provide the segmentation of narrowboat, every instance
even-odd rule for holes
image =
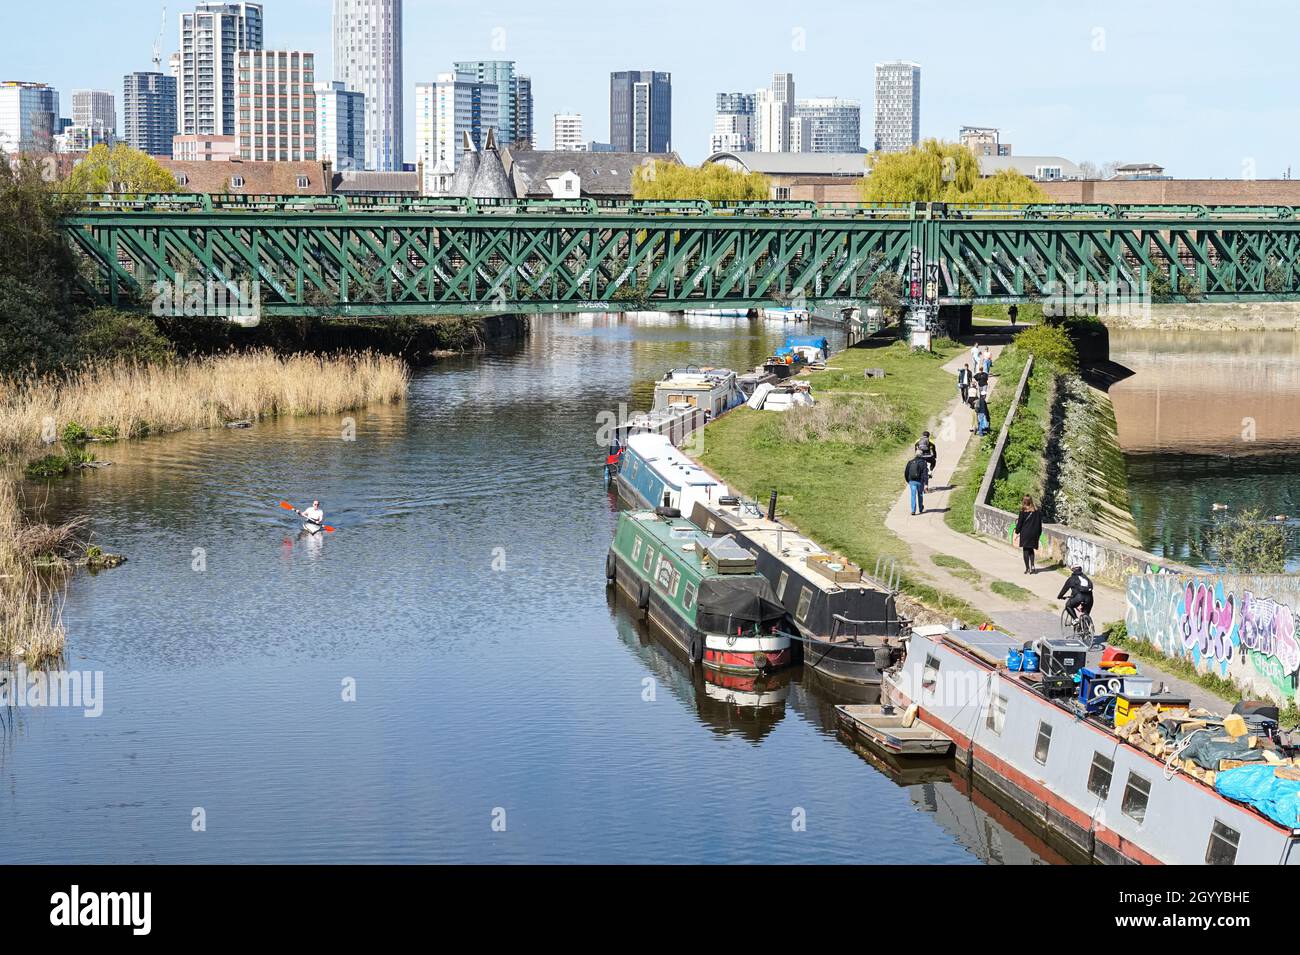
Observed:
[[[773,671],[791,664],[791,641],[785,630],[785,609],[776,599],[766,578],[756,572],[753,557],[730,538],[711,538],[671,508],[620,512],[615,538],[606,558],[606,579],[633,599],[639,611],[685,653],[689,662],[721,673],[751,675]]]
[[[885,674],[884,696],[897,707],[917,706],[917,717],[954,740],[956,757],[982,789],[1040,833],[1093,861],[1106,863],[1181,864],[1300,864],[1300,829],[1280,824],[1248,804],[1229,799],[1204,780],[1186,772],[1181,759],[1171,765],[1137,745],[1115,725],[1080,702],[1073,678],[1014,670],[1007,666],[1008,653],[1020,650],[1021,641],[995,631],[969,631],[929,626],[915,628],[907,638],[903,662]]]
[[[691,520],[708,535],[728,534],[754,555],[758,572],[767,578],[792,621],[801,643],[804,663],[832,681],[854,688],[881,685],[881,671],[902,656],[900,636],[908,631],[909,622],[898,616],[894,593],[864,575],[859,567],[824,550],[815,542],[771,516],[765,516],[755,502],[720,496],[695,502]]]
[[[618,472],[628,438],[637,434],[654,434],[666,436],[674,446],[680,446],[688,436],[703,427],[706,419],[701,409],[689,406],[682,406],[660,411],[652,411],[635,414],[614,429],[606,454],[605,465],[605,478],[607,485]]]
[[[737,374],[729,369],[689,366],[684,369],[672,369],[655,385],[653,410],[661,411],[676,407],[686,406],[703,409],[707,420],[711,420],[742,403],[744,398],[737,381]]]
[[[657,434],[637,434],[629,437],[621,454],[621,463],[614,480],[619,500],[629,506],[637,508],[671,507],[688,514],[698,500],[709,501],[728,494],[727,487],[676,448],[666,436]]]

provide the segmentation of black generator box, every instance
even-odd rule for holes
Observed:
[[[1072,677],[1086,665],[1087,646],[1078,640],[1067,639],[1045,640],[1039,640],[1040,670],[1046,677]]]

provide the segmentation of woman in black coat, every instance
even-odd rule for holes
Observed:
[[[1036,574],[1035,553],[1039,545],[1042,532],[1042,514],[1035,508],[1031,497],[1025,495],[1015,526],[1015,539],[1022,552],[1026,574]]]

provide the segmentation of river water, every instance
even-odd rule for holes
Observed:
[[[357,413],[355,442],[344,441],[342,419],[283,420],[242,431],[190,433],[105,448],[113,467],[50,486],[49,514],[89,513],[97,541],[131,558],[118,570],[74,577],[63,614],[69,633],[67,668],[103,672],[103,716],[58,708],[0,710],[0,813],[8,862],[478,862],[1057,862],[1056,857],[942,767],[911,773],[901,786],[836,737],[831,697],[797,672],[775,683],[757,707],[705,681],[608,597],[602,572],[616,514],[602,483],[596,416],[625,402],[644,409],[663,370],[692,361],[751,367],[786,333],[780,324],[712,317],[541,317],[530,340],[511,353],[452,360],[416,375],[406,404]],[[306,540],[275,502],[320,497],[337,534]]]
[[[1121,444],[1127,455],[1132,510],[1144,546],[1153,553],[1195,565],[1205,565],[1203,543],[1215,520],[1245,508],[1255,508],[1268,517],[1284,516],[1290,529],[1289,572],[1300,572],[1300,333],[1273,331],[1158,331],[1111,329],[1110,358],[1135,374],[1110,388]],[[1228,506],[1216,511],[1214,503]]]

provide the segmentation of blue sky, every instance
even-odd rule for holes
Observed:
[[[774,70],[795,72],[797,95],[851,97],[862,102],[864,141],[870,138],[874,62],[905,58],[922,64],[922,135],[955,139],[960,124],[998,125],[1017,153],[1060,155],[1073,160],[1157,161],[1179,177],[1277,177],[1293,165],[1300,176],[1300,112],[1294,44],[1300,23],[1300,6],[1279,0],[1078,2],[1008,0],[841,2],[571,0],[406,0],[406,156],[413,157],[413,85],[448,69],[455,59],[506,58],[533,77],[539,147],[550,147],[552,113],[569,110],[583,113],[587,138],[608,139],[608,72],[617,69],[657,69],[673,73],[674,145],[689,162],[705,155],[715,92],[763,87]],[[121,89],[122,73],[148,68],[161,18],[161,0],[43,0],[34,4],[9,4],[0,45],[0,78],[47,81],[61,89],[66,115],[74,87]],[[266,0],[267,46],[313,50],[324,68],[330,64],[330,0]],[[163,60],[176,47],[178,1],[169,0]]]

